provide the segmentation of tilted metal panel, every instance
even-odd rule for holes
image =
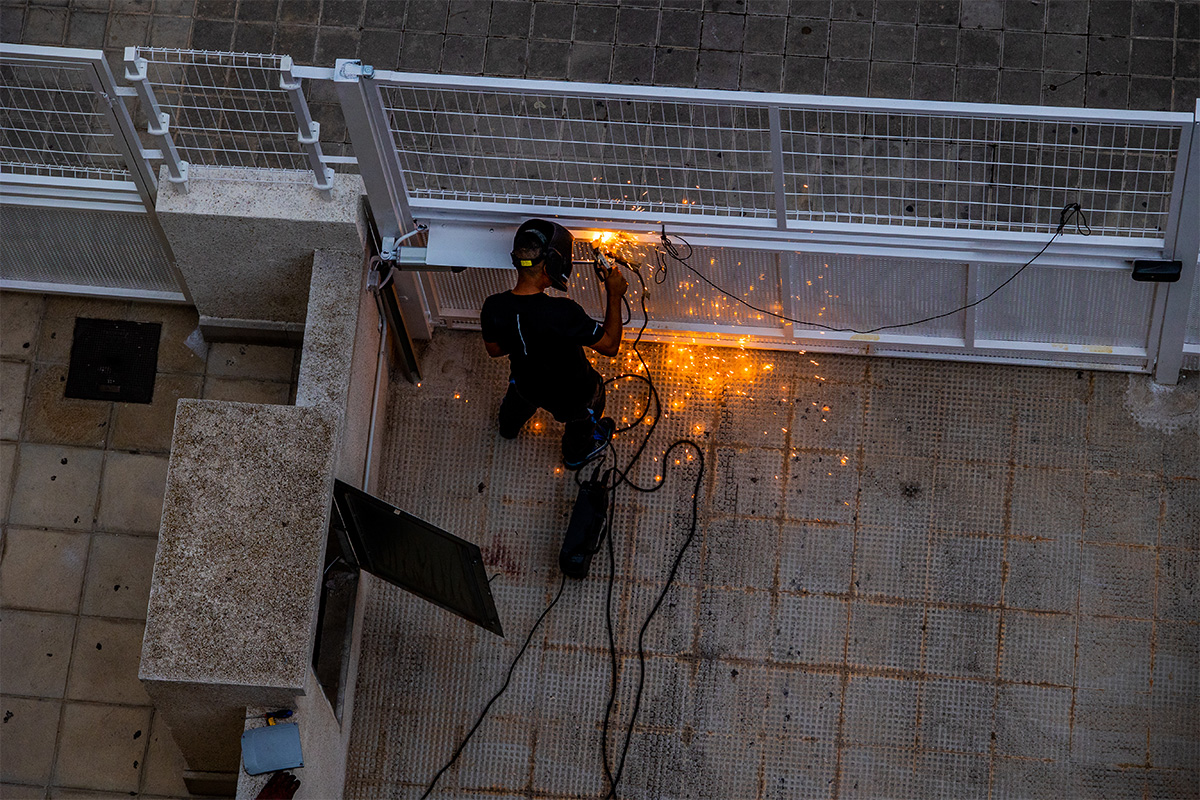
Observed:
[[[792,293],[795,299],[795,318],[835,328],[846,328],[864,331],[938,315],[961,307],[966,301],[966,264],[946,261],[903,259],[883,259],[860,256],[797,254],[798,271],[792,282]],[[911,336],[961,337],[964,327],[963,311],[940,319],[886,331]],[[815,326],[796,325],[797,329],[821,330]]]
[[[1188,324],[1185,334],[1185,345],[1200,349],[1200,279],[1193,281],[1193,288],[1189,310]]]
[[[102,287],[118,292],[122,290],[180,293],[160,238],[156,235],[151,218],[145,214],[87,210],[0,205],[0,227],[3,231],[4,245],[0,250],[0,281]]]
[[[1146,347],[1153,302],[1154,284],[1133,282],[1127,271],[1046,268],[1033,265],[991,299],[977,306],[977,336],[982,339],[1071,344],[1098,347]],[[983,265],[980,270],[981,295],[1004,282],[1014,271],[1011,266]]]

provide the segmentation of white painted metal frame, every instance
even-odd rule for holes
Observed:
[[[187,302],[186,288],[174,264],[170,246],[154,214],[157,180],[149,158],[160,154],[143,149],[123,97],[136,95],[135,90],[117,86],[102,51],[0,43],[0,64],[40,76],[38,85],[8,84],[0,113],[4,138],[0,145],[0,204],[12,207],[27,207],[115,214],[145,216],[153,235],[140,254],[150,265],[158,258],[159,285],[174,283],[176,291],[126,285],[115,287],[78,283],[65,274],[62,282],[29,281],[0,275],[0,285],[7,289],[82,294],[103,294],[172,302]],[[69,75],[83,76],[83,83],[73,82]]]
[[[181,157],[193,164],[246,169],[245,178],[290,182],[310,182],[325,199],[330,199],[335,174],[320,145],[320,127],[311,116],[298,73],[290,56],[165,48],[131,47],[126,49],[127,76],[142,93],[153,98],[148,108],[169,120],[174,144],[167,153],[168,166]],[[162,137],[167,123],[154,126],[155,114],[147,113],[151,133]],[[187,183],[184,169],[180,183]]]
[[[1143,347],[981,338],[974,309],[964,313],[962,336],[944,337],[816,331],[781,321],[778,331],[670,320],[652,335],[733,342],[751,346],[811,347],[852,352],[1126,369],[1155,372],[1160,383],[1177,380],[1195,265],[1195,248],[1189,236],[1200,186],[1193,176],[1196,114],[921,102],[691,90],[379,72],[356,65],[369,125],[346,118],[357,152],[373,148],[372,164],[359,161],[374,204],[395,210],[397,232],[412,219],[503,231],[502,235],[528,216],[551,216],[574,228],[618,229],[650,236],[662,230],[713,247],[769,249],[780,253],[785,316],[802,318],[789,284],[797,276],[790,252],[864,255],[879,259],[943,259],[966,264],[967,303],[991,289],[978,283],[981,265],[1023,265],[1054,232],[1062,204],[1079,201],[1090,214],[1094,235],[1083,237],[1069,228],[1037,262],[1037,268],[1128,272],[1130,260],[1185,257],[1185,275],[1178,285],[1153,287]],[[681,195],[652,206],[641,196],[605,199],[581,190],[582,198],[524,192],[533,180],[515,171],[541,158],[549,170],[594,169],[593,181],[608,188],[653,186],[606,166],[632,168],[663,155],[645,143],[590,136],[597,130],[634,125],[677,132],[696,118],[672,126],[671,109],[702,107],[706,142],[664,150],[709,160],[693,174],[727,182],[657,187]],[[993,193],[972,203],[987,212],[952,219],[938,215],[947,205],[931,186],[951,183],[956,191]],[[907,176],[889,174],[911,162],[927,174],[909,182],[932,208],[926,218],[909,218],[916,203],[895,206]],[[807,213],[813,195],[804,177],[861,184],[836,186],[833,213]],[[467,325],[463,309],[439,309],[433,279],[426,279],[425,296],[430,317]],[[613,111],[623,103],[661,109],[661,118],[626,119]],[[578,123],[573,141],[569,123],[523,141],[517,131],[548,125],[552,115]],[[822,132],[795,123],[804,114],[837,130],[836,146],[821,143]],[[947,175],[956,147],[960,161],[991,172]],[[718,154],[742,162],[726,172],[711,166]],[[749,197],[749,205],[722,207],[721,199]],[[811,168],[817,158],[828,157],[829,169]],[[506,181],[519,188],[508,193],[494,189]],[[307,77],[331,77],[327,71],[310,69]],[[386,185],[391,195],[372,191],[372,185]],[[875,213],[860,211],[868,201],[877,204]],[[579,190],[583,181],[559,180]],[[696,203],[681,196],[696,191]]]

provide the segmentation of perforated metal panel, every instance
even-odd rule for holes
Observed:
[[[1107,347],[1146,347],[1154,289],[1152,284],[1133,282],[1126,271],[1096,271],[1031,267],[1018,278],[976,309],[978,337],[1011,341],[1033,341]],[[1013,274],[1013,267],[986,266],[981,269],[980,285],[989,291]]]
[[[182,299],[165,251],[148,215],[128,213],[0,205],[0,227],[3,231],[4,245],[0,249],[0,280],[62,285],[102,287],[117,291],[128,290],[172,293]]]
[[[851,328],[863,330],[925,318],[962,306],[966,301],[966,264],[953,262],[900,259],[879,259],[856,256],[818,255],[803,254],[795,257],[798,267],[792,292],[796,300],[795,317],[835,328]],[[896,331],[908,335],[941,336],[962,336],[964,315],[960,312],[944,318]]]

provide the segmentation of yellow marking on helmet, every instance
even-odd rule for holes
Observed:
[[[520,260],[520,265],[524,267],[528,267],[533,265],[533,262],[529,260]]]

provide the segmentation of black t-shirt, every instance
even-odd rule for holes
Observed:
[[[596,344],[603,336],[603,327],[571,299],[543,294],[519,295],[508,291],[488,297],[481,309],[482,334],[485,341],[499,344],[509,355],[512,376],[521,394],[530,401],[544,407],[565,404],[586,404],[592,396],[597,376],[582,350],[582,346]]]

